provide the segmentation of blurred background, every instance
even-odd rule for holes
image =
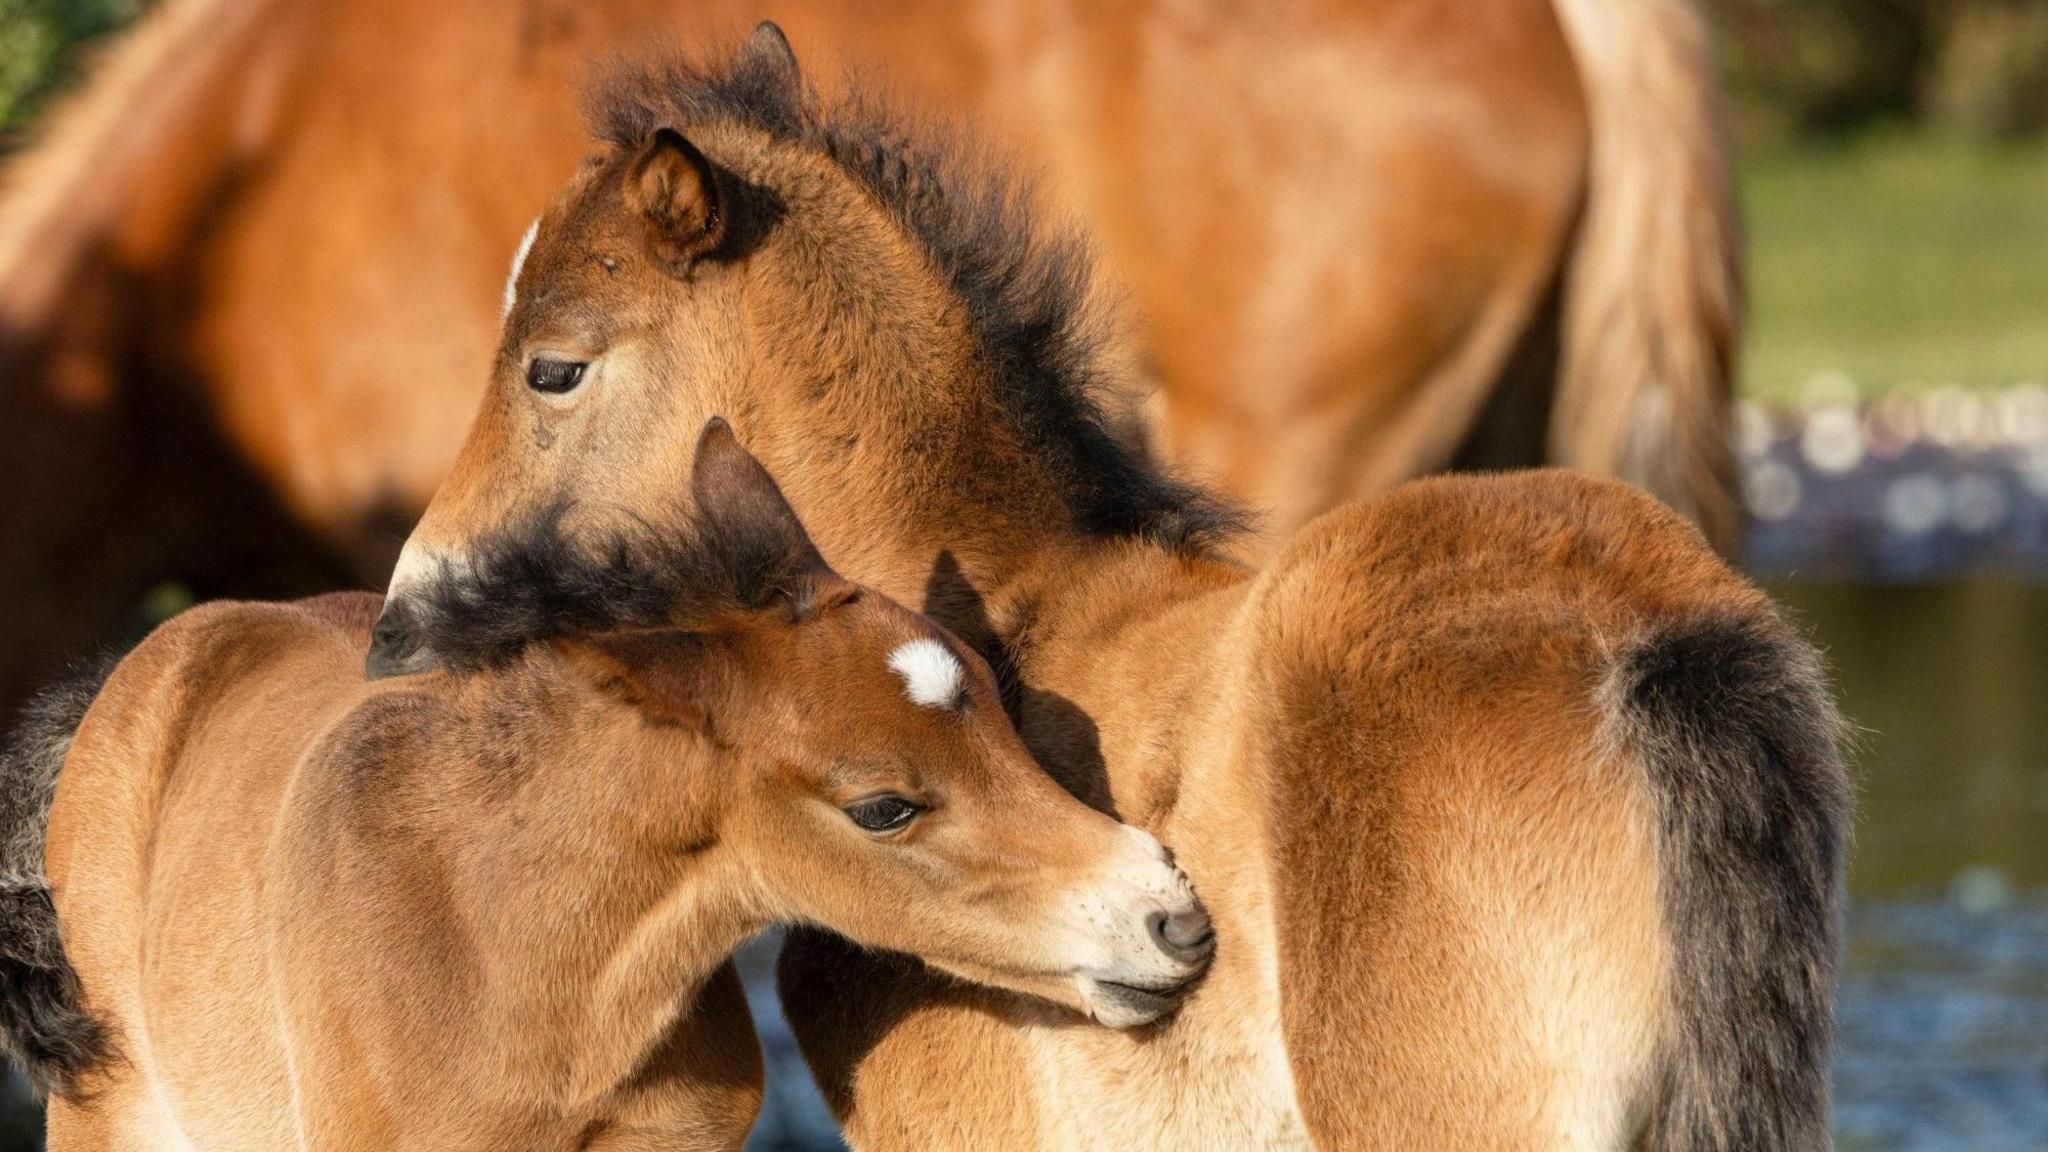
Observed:
[[[1745,563],[1789,605],[1828,653],[1847,714],[1859,725],[1860,818],[1849,880],[1852,918],[1835,1109],[1843,1149],[2048,1149],[2048,215],[2048,3],[2041,0],[1711,0],[1747,225],[1751,306],[1734,427],[1750,520]],[[19,145],[40,108],[79,76],[95,39],[118,31],[147,5],[142,0],[0,0],[0,148]],[[798,1083],[782,1081],[758,1144],[765,1148],[829,1146]],[[173,578],[154,586],[136,613],[145,622],[181,608],[193,594]],[[768,998],[756,1000],[772,1056],[791,1057]],[[764,972],[767,948],[748,959]]]

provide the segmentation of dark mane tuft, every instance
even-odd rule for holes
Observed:
[[[783,554],[697,518],[694,530],[678,536],[653,530],[609,531],[598,539],[583,539],[567,527],[574,508],[562,502],[481,537],[466,567],[447,565],[408,604],[408,632],[450,669],[465,672],[503,666],[535,641],[578,633],[703,622],[719,614],[760,608],[760,589],[788,588],[798,579]]]
[[[1085,244],[1071,232],[1047,236],[1038,226],[1032,190],[955,134],[918,121],[859,91],[829,105],[803,84],[792,84],[772,55],[743,51],[722,67],[704,67],[676,57],[619,70],[591,90],[586,104],[597,136],[621,149],[637,148],[655,129],[725,121],[822,152],[869,191],[928,254],[963,306],[991,369],[998,400],[1027,450],[1040,460],[1066,495],[1078,527],[1093,534],[1139,536],[1176,550],[1205,551],[1243,530],[1241,513],[1219,497],[1170,475],[1113,431],[1100,399],[1111,380],[1103,352],[1107,324],[1089,305],[1092,262]]]
[[[58,921],[44,871],[46,831],[58,776],[76,731],[111,670],[112,659],[80,669],[38,695],[18,717],[11,737],[0,751],[0,1050],[44,1093],[79,1093],[82,1079],[114,1057],[113,1041],[104,1026],[84,1008],[79,981],[63,950]]]

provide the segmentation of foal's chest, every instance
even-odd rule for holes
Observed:
[[[1206,1152],[1313,1150],[1299,1113],[1276,1008],[1254,1007],[1212,985],[1188,1005],[1167,1031],[1147,1041],[1091,1027],[1036,1028],[1027,1037],[1040,1131],[1040,1149],[1123,1151],[1154,1148]]]

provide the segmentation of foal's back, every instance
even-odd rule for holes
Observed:
[[[721,968],[627,1089],[579,1110],[555,1107],[566,1080],[541,1037],[575,1035],[559,1017],[526,1030],[521,1044],[498,1034],[510,1013],[483,993],[493,965],[524,963],[475,922],[474,888],[457,859],[463,843],[505,843],[525,815],[483,791],[493,774],[515,775],[480,749],[533,746],[552,724],[578,736],[573,710],[556,709],[547,677],[431,678],[365,683],[360,662],[382,600],[356,592],[284,604],[226,603],[199,607],[160,628],[120,664],[85,719],[65,764],[49,830],[48,871],[69,954],[91,1010],[110,1030],[119,1055],[84,1095],[52,1100],[51,1150],[215,1148],[606,1147],[657,1131],[687,1147],[737,1147],[758,1108],[760,1060],[742,995],[728,965]],[[491,724],[526,725],[532,737],[509,743],[492,739]],[[548,884],[546,875],[504,879],[513,893]],[[593,772],[605,771],[605,749],[586,746]],[[507,708],[506,683],[529,709]]]
[[[51,1148],[184,1147],[182,1130],[206,1130],[236,1144],[285,1146],[297,1135],[280,1127],[290,1095],[288,1059],[276,1036],[262,923],[268,847],[283,797],[309,741],[373,691],[354,671],[354,660],[379,607],[374,595],[343,594],[290,604],[214,604],[195,609],[157,630],[120,664],[88,714],[67,757],[51,819],[47,862],[71,961],[120,1052],[103,1090],[80,1103],[52,1101]],[[246,1041],[229,1048],[216,1038],[231,1035]],[[175,1094],[178,1122],[165,1093]]]

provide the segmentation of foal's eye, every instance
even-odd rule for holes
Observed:
[[[529,387],[535,391],[554,394],[566,393],[576,388],[581,382],[588,363],[535,357],[529,364],[526,376]]]
[[[897,831],[907,825],[922,809],[914,803],[897,796],[885,795],[861,801],[846,807],[843,812],[858,826],[869,833],[884,833]]]

